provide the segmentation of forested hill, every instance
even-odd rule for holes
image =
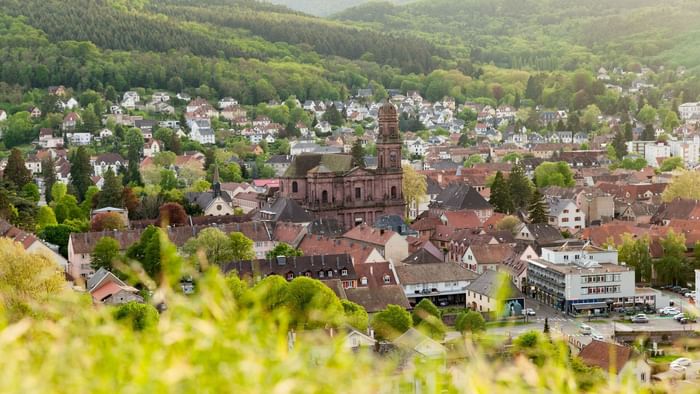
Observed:
[[[305,13],[320,16],[326,16],[338,13],[346,9],[372,2],[377,0],[265,0],[271,3],[283,5],[291,9],[297,10]],[[392,3],[397,4],[407,3],[414,0],[392,0]]]
[[[642,61],[650,64],[663,62],[693,67],[700,65],[700,46],[694,45],[700,36],[700,26],[696,23],[700,15],[700,2],[683,0],[543,0],[421,0],[400,7],[388,2],[368,4],[346,10],[335,16],[336,19],[363,22],[378,29],[389,31],[404,31],[421,32],[423,37],[448,46],[454,51],[461,50],[475,62],[492,62],[500,67],[549,69],[571,69],[585,65]]]

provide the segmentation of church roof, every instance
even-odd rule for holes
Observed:
[[[451,184],[442,192],[437,197],[435,202],[430,206],[451,210],[460,210],[471,209],[475,210],[488,209],[492,208],[490,204],[475,189],[465,184]]]
[[[315,154],[303,154],[296,156],[285,173],[283,177],[304,177],[309,172],[313,170],[319,172],[329,172],[340,173],[349,171],[352,167],[352,156],[341,154]]]

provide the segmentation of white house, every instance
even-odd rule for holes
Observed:
[[[394,267],[397,279],[410,303],[415,306],[422,298],[427,298],[436,304],[442,301],[446,301],[451,304],[466,305],[466,288],[478,275],[456,263],[424,263],[422,264],[410,264],[398,265]]]
[[[75,133],[67,133],[66,136],[68,140],[71,145],[80,146],[89,145],[92,141],[92,134],[85,132],[79,132]]]
[[[132,110],[136,108],[137,103],[141,100],[139,95],[137,92],[133,91],[129,91],[124,93],[123,98],[121,104],[122,107]]]
[[[427,144],[419,137],[414,140],[406,140],[404,143],[409,153],[412,155],[424,156],[427,150]]]
[[[663,143],[658,143],[656,144],[646,144],[644,147],[644,157],[647,162],[647,164],[655,168],[659,168],[661,159],[663,159],[671,157],[671,147]]]
[[[700,115],[700,102],[690,102],[679,105],[678,109],[681,119],[687,120],[697,115]]]
[[[116,153],[105,153],[98,156],[91,160],[91,164],[93,165],[94,171],[94,176],[103,176],[106,171],[110,168],[115,174],[118,172],[119,168],[123,166],[126,167],[126,160],[120,155]]]
[[[220,109],[224,109],[229,107],[239,105],[238,101],[230,97],[226,97],[218,101],[218,108]]]
[[[0,122],[7,120],[7,113],[3,110],[0,109]]]
[[[193,120],[189,122],[190,130],[189,138],[202,144],[215,144],[215,134],[211,127],[210,121],[206,119],[202,119],[200,120]]]
[[[560,228],[577,230],[585,228],[586,219],[584,214],[576,204],[574,200],[554,198],[551,198],[547,200],[549,207],[548,220],[548,224]]]

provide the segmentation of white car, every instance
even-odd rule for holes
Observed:
[[[659,310],[659,313],[662,315],[669,315],[674,316],[680,313],[680,312],[681,311],[674,307],[666,307]]]
[[[684,317],[685,317],[685,313],[679,313],[673,316],[674,320],[679,320]]]
[[[599,334],[595,333],[590,335],[593,340],[601,341],[603,341],[605,340],[603,336]]]
[[[671,365],[670,367],[670,371],[671,370],[678,373],[684,373],[686,372],[686,368],[685,366],[677,365]]]
[[[536,312],[531,308],[526,308],[522,310],[522,314],[524,315],[531,316],[535,316],[536,314]]]
[[[687,367],[691,365],[692,364],[692,360],[688,358],[683,357],[677,359],[670,363],[671,367],[676,366],[680,366]]]
[[[691,292],[686,292],[684,295],[685,297],[694,298],[696,293],[696,291],[689,291]]]

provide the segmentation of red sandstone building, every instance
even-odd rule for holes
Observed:
[[[317,218],[336,219],[348,228],[364,223],[372,225],[378,217],[385,215],[398,215],[403,217],[405,204],[402,190],[401,143],[396,108],[388,102],[379,110],[379,134],[377,138],[378,165],[376,169],[370,169],[353,166],[351,156],[339,154],[303,154],[296,157],[281,179],[280,186],[280,196],[293,199]]]

